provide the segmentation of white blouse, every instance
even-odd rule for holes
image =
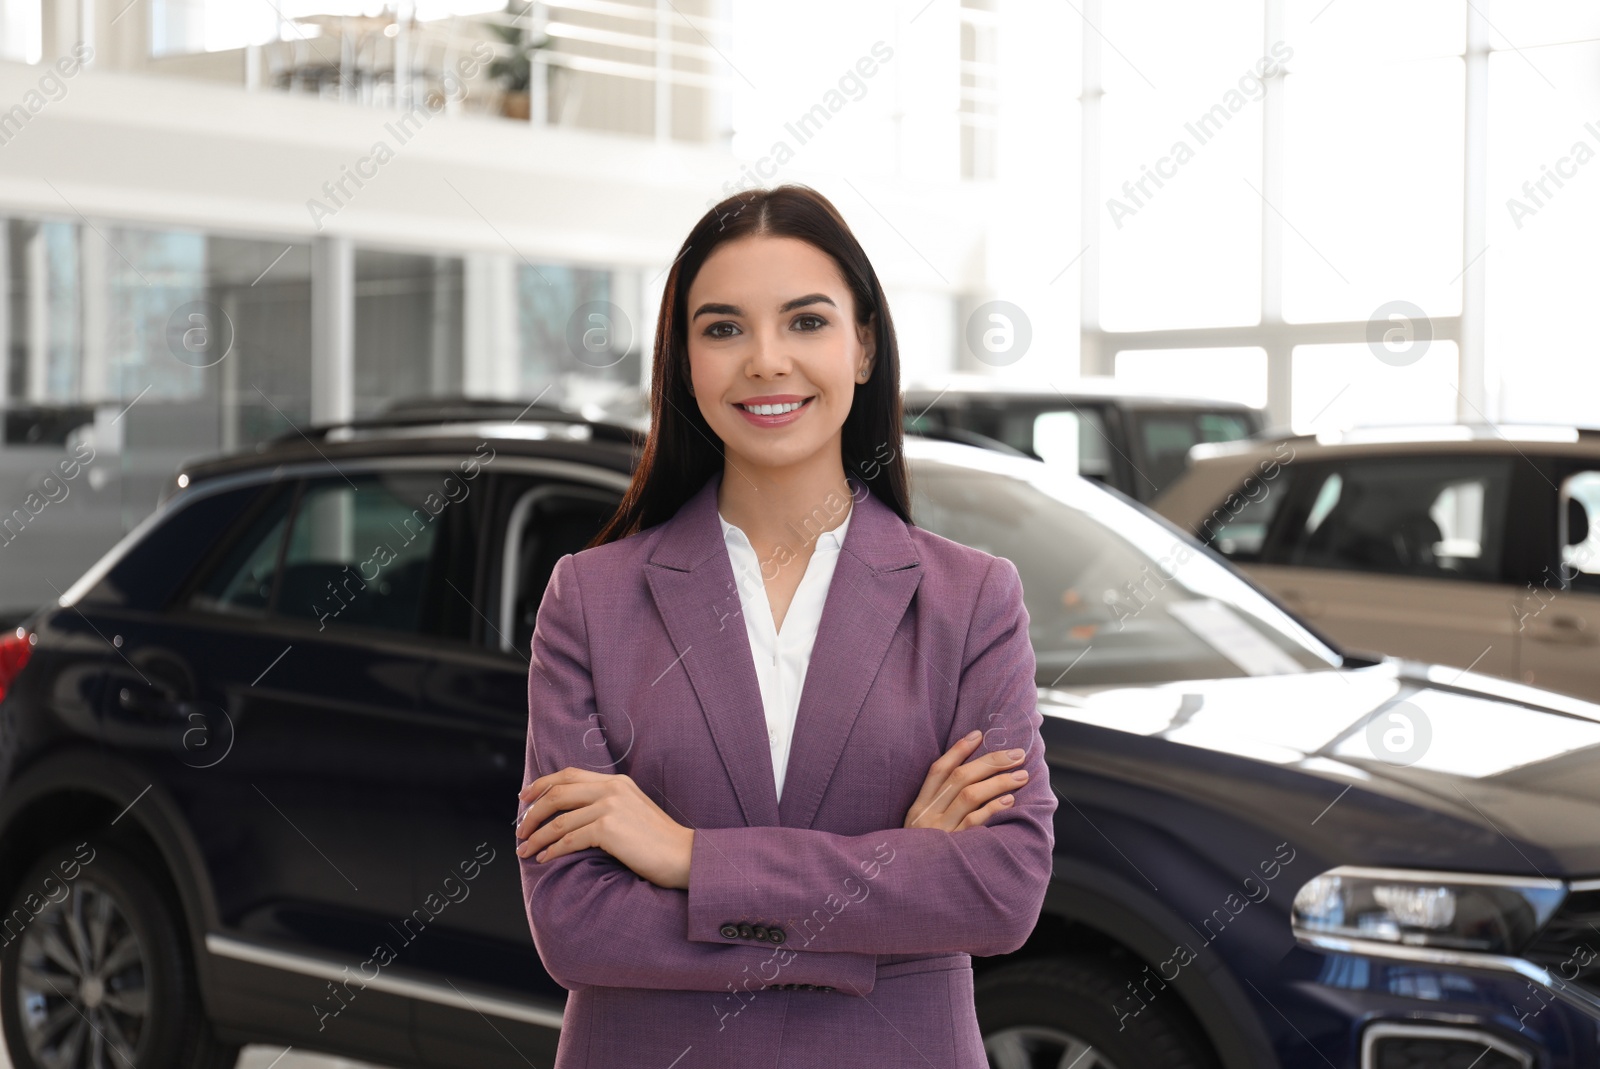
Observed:
[[[850,514],[834,529],[820,534],[801,580],[784,617],[781,633],[775,627],[756,551],[743,531],[719,515],[740,596],[740,601],[763,703],[778,797],[782,792],[800,696],[834,569],[849,524]]]

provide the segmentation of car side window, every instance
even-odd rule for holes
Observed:
[[[1300,472],[1295,514],[1285,517],[1285,529],[1268,554],[1268,563],[1374,573],[1501,581],[1507,503],[1511,474],[1510,457],[1385,457],[1307,466]]]
[[[371,628],[395,632],[466,639],[471,633],[472,564],[475,559],[473,484],[454,470],[392,470],[308,480],[294,509],[272,611],[274,615],[316,621],[320,629]]]
[[[1267,562],[1266,546],[1274,518],[1278,515],[1293,483],[1291,467],[1284,465],[1273,465],[1270,473],[1252,473],[1197,525],[1197,531],[1202,541],[1230,559],[1241,562]]]
[[[497,526],[505,532],[500,571],[496,647],[527,658],[539,606],[556,563],[562,556],[582,550],[615,512],[622,496],[617,490],[567,483],[519,479],[508,481]]]
[[[293,486],[282,486],[273,490],[227,541],[219,556],[204,568],[200,579],[188,597],[188,607],[204,611],[231,614],[264,614],[268,609],[276,578],[281,548],[294,496]]]
[[[1065,407],[1041,407],[1033,405],[974,404],[965,415],[965,424],[968,428],[1046,462],[1102,482],[1112,482],[1111,447],[1103,412],[1092,404],[1072,405],[1068,402]]]
[[[1139,462],[1142,466],[1140,483],[1154,483],[1153,493],[1165,488],[1188,468],[1188,452],[1195,444],[1234,441],[1249,437],[1253,428],[1245,414],[1233,412],[1193,410],[1173,412],[1136,412],[1131,416],[1136,428]]]
[[[1560,494],[1561,513],[1556,519],[1564,576],[1574,589],[1600,593],[1600,471],[1584,471],[1572,475],[1563,481]]]

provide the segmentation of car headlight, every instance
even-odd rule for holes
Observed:
[[[1354,939],[1513,956],[1543,927],[1565,898],[1566,887],[1558,880],[1343,866],[1329,870],[1307,882],[1297,892],[1292,905],[1292,924],[1296,937],[1313,944],[1323,939]]]

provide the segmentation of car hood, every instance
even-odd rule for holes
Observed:
[[[1600,705],[1449,667],[1390,659],[1371,667],[1139,686],[1040,690],[1051,763],[1060,774],[1132,780],[1312,844],[1340,863],[1522,873],[1566,877],[1600,875]]]

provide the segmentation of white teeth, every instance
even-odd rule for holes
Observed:
[[[778,405],[740,405],[746,410],[754,414],[769,415],[783,414],[794,411],[801,407],[804,402]]]

